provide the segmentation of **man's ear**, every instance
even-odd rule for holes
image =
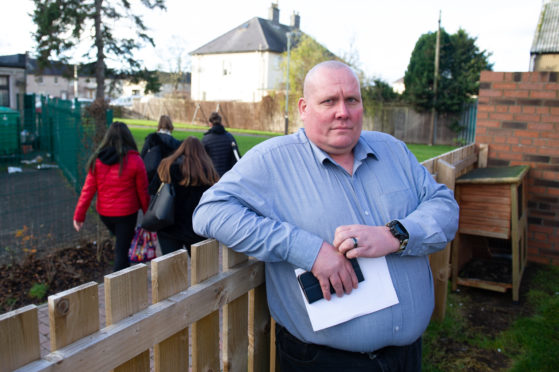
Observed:
[[[298,104],[299,113],[302,118],[304,114],[305,114],[308,106],[307,107],[307,103],[304,97],[303,97],[299,99]]]

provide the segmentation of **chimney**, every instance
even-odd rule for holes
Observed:
[[[300,29],[300,16],[298,13],[294,12],[293,13],[291,16],[291,21],[290,26],[298,30]]]
[[[279,24],[279,13],[278,4],[276,3],[272,3],[269,10],[269,20],[276,24]]]

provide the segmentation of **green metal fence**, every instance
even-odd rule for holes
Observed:
[[[94,149],[93,136],[95,128],[94,122],[88,112],[79,102],[41,97],[40,111],[36,105],[34,95],[28,95],[23,100],[25,106],[16,113],[22,113],[23,117],[17,119],[17,130],[9,133],[15,137],[16,144],[10,147],[11,154],[1,157],[0,166],[0,263],[23,258],[27,254],[36,253],[40,255],[59,248],[65,248],[106,238],[108,234],[92,207],[83,229],[78,233],[73,230],[72,222],[74,209],[86,175],[85,168],[87,160]],[[107,123],[112,122],[112,111],[107,111]]]

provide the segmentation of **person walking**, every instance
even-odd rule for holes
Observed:
[[[209,118],[209,125],[212,127],[203,135],[202,142],[206,151],[210,157],[220,177],[232,168],[236,163],[240,157],[236,140],[233,135],[226,131],[225,127],[223,126],[221,116],[216,112],[212,112]]]
[[[175,215],[174,224],[157,231],[160,247],[163,255],[185,247],[190,255],[190,245],[205,239],[194,232],[192,226],[192,214],[203,193],[219,179],[218,175],[200,140],[195,137],[191,136],[182,142],[177,150],[171,155],[162,160],[154,180],[149,186],[150,194],[154,195],[162,182],[173,184],[175,191]]]
[[[75,230],[79,232],[83,226],[87,211],[95,194],[97,194],[96,208],[101,220],[112,234],[116,236],[114,272],[130,266],[128,252],[134,235],[138,211],[140,208],[145,213],[149,204],[148,184],[146,171],[142,160],[137,150],[137,146],[129,129],[123,122],[112,122],[101,142],[87,163],[87,175],[74,212],[73,223]]]
[[[458,227],[458,206],[450,189],[436,181],[401,141],[385,133],[362,130],[363,108],[359,81],[355,72],[347,65],[337,61],[327,61],[314,66],[306,75],[298,108],[304,127],[296,133],[267,140],[251,149],[238,163],[204,194],[193,216],[194,231],[201,236],[214,238],[232,249],[265,262],[268,305],[272,316],[276,321],[276,347],[281,371],[421,371],[421,337],[429,322],[434,306],[434,290],[428,255],[443,249],[453,239]],[[383,257],[389,274],[387,281],[391,281],[398,300],[395,304],[357,316],[320,330],[313,329],[295,272],[296,267],[311,272],[319,282],[326,307],[332,299],[329,288],[334,287],[336,300],[343,304],[346,296],[361,285],[351,263],[352,258],[368,259]]]
[[[171,118],[167,115],[162,115],[159,120],[158,124],[157,131],[146,136],[145,141],[140,154],[145,164],[148,177],[148,182],[151,183],[157,171],[157,169],[162,159],[170,155],[180,146],[181,142],[172,136],[174,128]]]

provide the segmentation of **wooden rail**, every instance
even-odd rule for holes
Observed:
[[[49,297],[48,302],[51,348],[51,352],[42,359],[40,353],[38,317],[38,308],[33,304],[0,316],[0,371],[151,371],[220,371],[276,371],[273,326],[267,307],[264,278],[264,264],[219,245],[217,241],[210,239],[192,246],[189,275],[188,255],[184,249],[151,261],[152,304],[148,304],[148,267],[143,263],[106,276],[104,281],[106,326],[100,329],[99,312],[98,283],[91,282]],[[486,166],[487,146],[469,145],[422,163],[437,180],[454,189],[455,179],[475,166]],[[430,256],[430,262],[434,277],[436,303],[433,317],[443,319],[446,305],[447,284],[450,273],[450,247]]]

